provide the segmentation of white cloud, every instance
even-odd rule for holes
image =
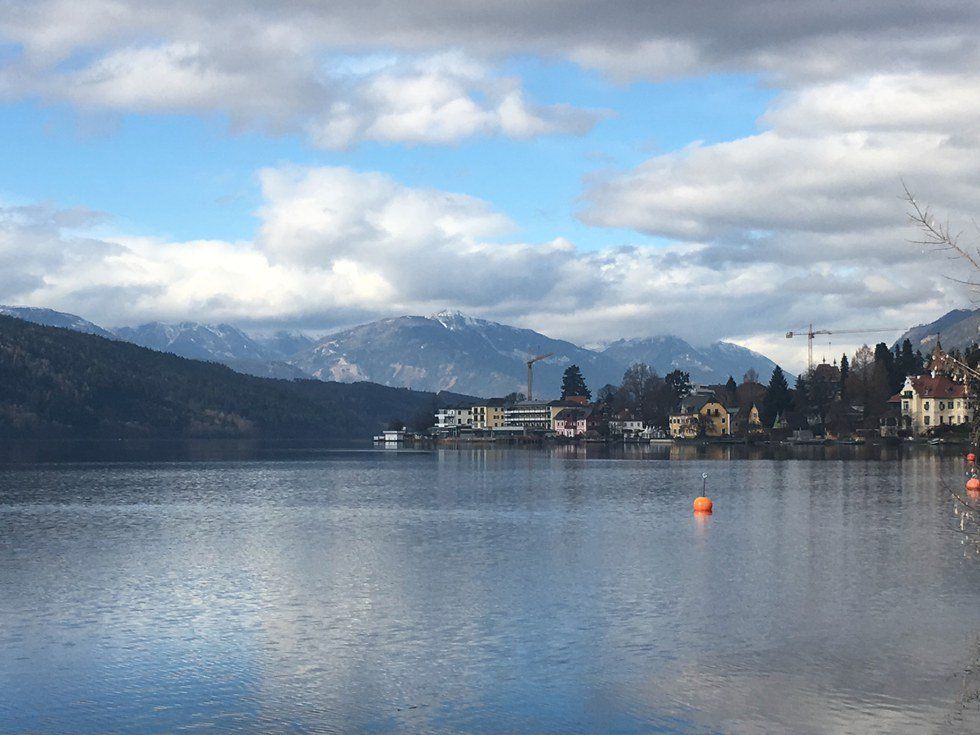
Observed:
[[[719,311],[755,348],[788,356],[798,348],[780,342],[774,319],[781,319],[787,329],[813,322],[829,328],[893,326],[902,327],[937,317],[944,310],[967,300],[968,293],[945,276],[965,277],[958,263],[910,244],[916,233],[906,224],[903,181],[969,233],[980,195],[980,155],[977,107],[980,79],[965,74],[875,74],[795,88],[780,95],[762,120],[766,128],[751,136],[711,145],[694,144],[683,150],[653,157],[634,169],[593,178],[586,193],[581,218],[593,225],[634,229],[651,235],[698,243],[700,258],[737,292],[746,287],[742,276],[756,268],[756,277],[777,287],[771,298],[755,301],[767,308],[765,320],[740,310],[738,302],[719,305]],[[824,348],[828,355],[855,347],[853,340]],[[867,339],[887,339],[894,335],[871,335]]]
[[[307,126],[312,142],[323,148],[344,149],[359,141],[401,142],[442,144],[456,143],[468,137],[499,135],[520,139],[552,134],[585,134],[604,113],[574,109],[564,105],[541,106],[528,103],[517,79],[496,78],[490,70],[459,53],[449,53],[403,63],[369,64],[363,74],[352,73],[349,61],[338,77],[347,84],[341,101],[334,103],[327,114],[315,116]]]
[[[113,25],[102,29],[89,18],[76,29],[63,28],[55,16],[40,17],[26,11],[20,16],[0,17],[0,37],[22,44],[25,51],[0,67],[0,97],[36,96],[71,103],[82,109],[124,112],[223,114],[238,128],[256,128],[275,133],[305,131],[313,146],[343,150],[366,140],[386,143],[451,144],[473,136],[504,136],[522,139],[544,135],[585,134],[606,113],[560,105],[540,105],[527,100],[519,79],[501,77],[489,66],[460,51],[379,53],[340,53],[347,45],[325,43],[297,17],[269,19],[248,10],[233,18],[201,16],[195,9],[174,8],[174,19],[165,22],[151,11],[145,19],[137,12],[138,4],[118,2],[93,6],[92,13],[110,18]]]
[[[696,243],[583,251],[564,239],[534,244],[501,240],[513,230],[510,221],[485,202],[465,195],[403,186],[385,175],[338,168],[283,167],[260,172],[265,202],[259,213],[262,223],[254,241],[232,242],[208,241],[170,242],[123,234],[109,242],[85,237],[86,218],[45,208],[8,208],[0,218],[0,260],[4,265],[0,301],[57,307],[108,325],[158,319],[222,320],[257,326],[302,326],[319,329],[405,313],[429,313],[448,306],[587,343],[627,336],[674,333],[701,341],[736,336],[754,346],[769,345],[766,337],[815,320],[851,319],[855,302],[879,319],[901,326],[932,317],[957,298],[956,287],[943,279],[940,269],[928,270],[930,255],[883,268],[878,261],[857,262],[818,252],[796,263],[764,257],[720,259],[721,245]]]
[[[975,67],[980,58],[975,40],[980,21],[980,5],[958,0],[936,0],[925,14],[918,3],[854,0],[844,9],[799,2],[609,2],[600,9],[585,0],[541,0],[535,3],[422,0],[401,5],[388,3],[234,0],[218,3],[175,0],[164,5],[146,0],[10,0],[0,11],[0,40],[16,51],[0,68],[0,97],[32,96],[110,110],[225,114],[237,125],[273,130],[306,130],[317,146],[342,149],[363,140],[418,143],[453,143],[473,135],[531,136],[582,133],[596,121],[598,113],[529,101],[518,80],[501,78],[492,70],[501,58],[531,56],[571,61],[624,80],[722,72],[759,73],[787,87],[852,79],[860,75],[942,73]]]

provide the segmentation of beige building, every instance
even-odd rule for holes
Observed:
[[[475,429],[496,429],[505,426],[505,410],[502,402],[498,403],[494,402],[487,403],[474,406],[471,409],[471,415],[472,427]]]

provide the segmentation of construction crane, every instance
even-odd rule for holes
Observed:
[[[814,330],[811,323],[808,328],[792,331],[788,331],[785,335],[787,339],[803,336],[806,336],[808,340],[808,371],[813,369],[813,341],[816,335],[832,335],[855,334],[902,331],[903,328],[881,328],[867,329],[845,330]]]
[[[554,353],[549,353],[537,356],[530,359],[526,362],[528,372],[527,391],[527,399],[528,401],[532,400],[533,365],[537,362],[548,358],[554,355]]]

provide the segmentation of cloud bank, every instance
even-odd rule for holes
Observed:
[[[517,139],[586,133],[606,112],[533,99],[504,64],[522,56],[570,62],[620,81],[735,72],[751,73],[780,90],[752,136],[655,155],[631,170],[597,173],[586,182],[578,217],[591,226],[636,231],[621,247],[596,251],[561,238],[529,243],[493,204],[458,193],[406,187],[382,173],[336,168],[271,168],[259,173],[264,199],[256,237],[244,242],[164,242],[125,232],[108,239],[94,237],[92,214],[42,206],[5,208],[0,224],[2,298],[61,307],[109,324],[146,318],[203,318],[324,328],[369,318],[452,306],[587,342],[670,331],[701,341],[730,336],[763,351],[787,354],[780,332],[812,322],[834,326],[901,326],[930,319],[967,298],[947,277],[954,265],[911,247],[900,198],[902,181],[967,227],[980,196],[980,77],[977,73],[980,6],[973,2],[889,3],[860,0],[829,6],[803,2],[605,3],[601,13],[585,1],[456,3],[194,1],[96,0],[82,5],[66,0],[12,1],[0,13],[0,99],[38,98],[83,109],[225,115],[235,127],[302,134],[316,147],[338,151],[364,143],[444,145],[492,135]],[[673,244],[651,246],[647,235]]]
[[[0,256],[4,301],[60,307],[108,325],[158,319],[224,320],[254,327],[287,326],[320,330],[393,314],[433,312],[449,306],[584,342],[669,332],[702,340],[735,337],[757,347],[779,346],[776,332],[818,318],[848,313],[856,302],[900,326],[908,322],[908,302],[917,303],[925,316],[937,310],[952,286],[939,271],[923,272],[921,260],[904,243],[857,258],[850,247],[822,249],[794,262],[776,242],[740,254],[736,244],[689,241],[665,247],[636,246],[586,251],[563,239],[534,243],[507,240],[514,225],[487,202],[462,194],[404,186],[384,174],[333,167],[286,167],[264,169],[259,176],[265,198],[255,239],[239,242],[207,241],[169,242],[126,234],[104,240],[84,233],[97,222],[92,214],[41,207],[0,209]]]

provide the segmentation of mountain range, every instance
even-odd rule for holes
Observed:
[[[270,335],[251,335],[230,324],[207,325],[194,322],[167,324],[156,322],[109,331],[78,317],[46,309],[0,306],[3,313],[37,323],[97,334],[188,358],[225,364],[238,372],[256,376],[292,379],[313,377],[322,380],[344,382],[368,381],[385,385],[437,392],[447,390],[486,397],[526,391],[526,362],[531,356],[550,355],[534,366],[535,396],[557,398],[563,370],[571,364],[578,365],[593,392],[606,384],[619,384],[626,369],[635,362],[645,362],[662,375],[676,369],[687,371],[695,382],[722,383],[731,375],[738,380],[752,368],[767,382],[775,364],[765,356],[733,343],[721,342],[698,348],[678,337],[666,336],[620,340],[599,349],[589,349],[533,331],[446,311],[430,316],[407,316],[384,319],[331,333],[317,340],[296,332],[280,332]]]
[[[6,315],[0,317],[0,437],[179,437],[210,436],[294,438],[316,441],[369,437],[393,421],[410,422],[429,417],[437,407],[477,399],[457,394],[437,394],[365,383],[344,384],[314,380],[269,380],[241,374],[221,365],[194,360],[95,335],[40,325]]]
[[[906,339],[910,340],[913,350],[920,350],[925,354],[931,352],[939,337],[945,349],[964,349],[975,343],[980,342],[980,310],[957,309],[946,313],[938,319],[930,323],[913,327],[904,333],[896,343],[900,345]]]

